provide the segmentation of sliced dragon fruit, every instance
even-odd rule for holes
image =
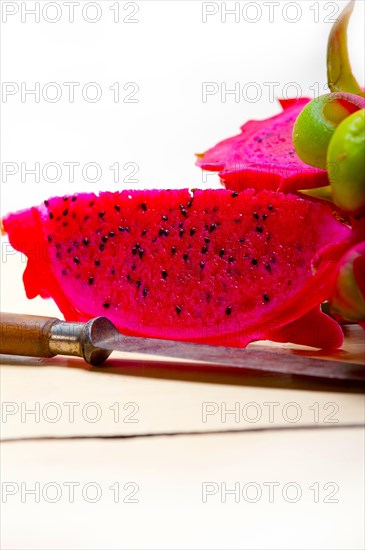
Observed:
[[[327,172],[308,165],[299,158],[295,151],[292,138],[293,127],[297,117],[303,108],[310,101],[307,97],[298,99],[288,99],[280,101],[284,110],[279,114],[268,119],[258,121],[254,120],[249,121],[241,127],[241,134],[222,141],[212,148],[200,155],[196,164],[204,170],[218,172],[224,186],[229,189],[238,191],[248,188],[277,190],[285,192],[292,192],[302,189],[309,189],[328,185],[328,177]]]
[[[177,339],[222,345],[245,346],[251,341],[263,339],[288,340],[318,347],[340,347],[344,338],[337,322],[320,312],[319,304],[331,295],[334,283],[333,266],[348,246],[349,228],[335,218],[327,205],[312,203],[293,195],[275,192],[246,190],[240,193],[223,190],[187,191],[189,190],[104,192],[99,195],[85,194],[48,199],[41,206],[7,215],[2,222],[12,245],[29,257],[24,276],[24,285],[29,299],[39,295],[53,298],[67,320],[82,321],[98,315],[106,315],[123,333],[160,338]]]

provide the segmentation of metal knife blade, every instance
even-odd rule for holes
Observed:
[[[99,348],[126,353],[135,353],[179,359],[186,359],[204,363],[208,366],[224,366],[242,375],[249,372],[258,372],[273,375],[277,374],[336,381],[351,381],[365,384],[365,366],[338,361],[318,359],[297,355],[287,356],[275,351],[252,349],[247,349],[208,345],[179,341],[165,340],[123,335],[116,331],[112,334],[93,338],[94,345]]]
[[[60,321],[60,319],[9,313],[1,313],[1,342],[0,352],[4,354],[51,357],[57,354],[82,357],[92,365],[99,365],[107,359],[112,351],[119,351],[133,359],[130,354],[142,354],[155,361],[157,357],[173,358],[198,362],[200,368],[214,369],[223,367],[225,371],[240,375],[256,375],[293,377],[321,382],[336,382],[365,387],[365,365],[308,357],[293,353],[289,355],[275,351],[250,348],[246,349],[192,343],[188,342],[122,335],[106,317],[97,317],[85,323]]]

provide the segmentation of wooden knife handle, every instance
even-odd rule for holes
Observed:
[[[51,333],[51,327],[56,323],[60,322],[57,318],[9,313],[1,313],[0,318],[1,335],[0,342],[0,353],[4,354],[41,357],[51,357],[55,354],[50,351],[49,344]]]

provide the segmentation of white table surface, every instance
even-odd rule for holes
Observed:
[[[327,549],[359,549],[364,547],[364,395],[347,391],[303,389],[284,387],[262,387],[229,378],[190,373],[189,377],[177,366],[149,369],[140,362],[120,362],[121,355],[113,354],[111,362],[103,368],[89,369],[81,360],[64,358],[36,359],[3,356],[1,371],[2,411],[2,548],[7,549],[158,549],[162,548]],[[60,315],[52,301],[26,300],[21,281],[22,261],[15,256],[8,258],[4,271],[2,309],[29,313]],[[354,330],[349,348],[337,356],[358,362],[363,361],[364,337],[360,330]],[[138,502],[126,502],[133,491]],[[69,483],[75,483],[73,499]],[[26,493],[34,488],[37,494]]]

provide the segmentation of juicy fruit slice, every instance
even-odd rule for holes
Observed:
[[[53,297],[67,320],[85,320],[98,315],[106,315],[123,333],[245,347],[250,341],[272,337],[282,342],[287,324],[291,339],[306,337],[306,343],[326,347],[339,347],[342,341],[342,334],[336,322],[319,313],[318,305],[330,295],[333,284],[333,263],[342,255],[350,230],[334,218],[329,207],[289,195],[267,191],[257,193],[251,190],[240,193],[218,190],[197,191],[192,195],[186,190],[158,191],[150,190],[115,193],[87,194],[51,199],[39,207],[8,215],[4,220],[4,227],[13,246],[29,256],[24,276],[27,297]],[[327,328],[318,332],[318,326]],[[307,314],[311,322],[304,321]]]
[[[310,101],[306,97],[296,100],[284,100],[282,104],[284,108],[283,112],[269,119],[258,121],[249,121],[241,127],[241,134],[222,141],[199,157],[197,163],[203,170],[218,171],[222,182],[227,188],[238,191],[247,188],[278,190],[285,192],[289,192],[328,185],[327,171],[309,166],[298,157],[294,149],[292,137],[293,127],[297,117],[305,105]]]

